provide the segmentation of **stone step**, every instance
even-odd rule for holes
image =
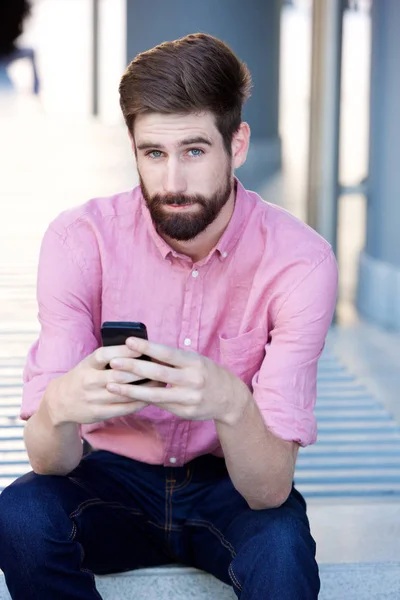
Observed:
[[[169,566],[160,568],[145,569],[116,575],[96,577],[96,584],[103,600],[136,600],[141,597],[150,600],[186,600],[190,598],[194,600],[234,600],[236,596],[231,588],[205,573],[189,567]],[[321,585],[320,600],[393,600],[399,597],[400,583],[400,563],[362,563],[360,564],[324,564],[320,566]],[[3,576],[0,576],[0,600],[11,600]]]

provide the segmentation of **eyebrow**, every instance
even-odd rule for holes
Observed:
[[[177,143],[177,147],[182,147],[190,145],[199,144],[204,144],[209,146],[213,145],[211,141],[207,138],[202,136],[193,137],[184,139]],[[161,144],[144,141],[144,142],[138,144],[136,149],[140,150],[157,149],[163,150],[166,148]]]

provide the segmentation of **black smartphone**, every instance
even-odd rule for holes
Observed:
[[[140,322],[105,321],[101,327],[102,346],[114,346],[125,345],[127,337],[137,337],[143,339],[148,339],[146,326]],[[133,385],[141,384],[149,382],[149,379],[142,379],[131,383]],[[139,357],[142,360],[152,360],[148,355],[143,355]],[[112,368],[108,364],[107,369]]]

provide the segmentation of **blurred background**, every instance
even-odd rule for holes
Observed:
[[[323,562],[389,561],[400,554],[400,504],[394,500],[400,495],[400,256],[400,70],[400,0],[204,0],[197,2],[170,0],[33,0],[20,37],[7,46],[0,43],[0,489],[29,469],[18,415],[21,392],[21,373],[27,350],[38,332],[35,284],[39,246],[46,227],[61,211],[99,195],[105,196],[135,186],[137,181],[134,159],[119,107],[118,84],[126,65],[137,54],[161,42],[201,30],[224,39],[248,65],[253,75],[255,89],[243,112],[252,129],[252,144],[247,163],[237,173],[247,188],[260,192],[264,199],[287,209],[319,231],[334,247],[340,267],[340,287],[336,316],[319,369],[316,413],[319,425],[318,444],[300,451],[295,482],[309,502],[312,525],[318,544],[318,559]],[[24,0],[0,0],[0,36],[7,37],[7,12]]]
[[[136,172],[119,108],[117,83],[126,65],[136,54],[162,41],[196,31],[207,31],[226,40],[251,69],[254,81],[253,95],[246,107],[244,116],[251,124],[253,145],[246,165],[237,173],[247,187],[261,192],[266,200],[280,204],[320,231],[333,244],[340,263],[340,292],[337,317],[344,324],[358,318],[355,303],[359,286],[359,256],[367,241],[368,211],[373,218],[368,236],[376,242],[365,257],[358,308],[368,319],[382,321],[382,325],[400,328],[400,310],[389,310],[388,289],[399,282],[400,250],[391,212],[396,210],[397,198],[395,191],[382,198],[379,180],[374,191],[387,215],[377,215],[374,196],[367,201],[365,181],[368,172],[369,150],[371,58],[371,0],[316,2],[313,21],[312,0],[252,0],[249,4],[236,0],[207,1],[191,4],[180,0],[147,2],[143,0],[33,0],[31,14],[24,22],[23,33],[17,40],[14,61],[5,56],[0,64],[2,87],[0,145],[0,191],[3,210],[0,240],[1,255],[32,269],[36,262],[39,243],[47,223],[62,210],[97,195],[105,195],[136,185]],[[385,41],[387,49],[375,49],[388,64],[379,81],[383,88],[392,86],[390,68],[395,71],[396,31],[389,42],[385,23],[376,23],[376,46]],[[386,89],[379,90],[375,112],[386,110]],[[372,140],[381,153],[389,141],[376,134]],[[396,0],[383,0],[388,12],[399,13]],[[382,229],[392,222],[391,240],[382,240]],[[369,295],[374,289],[374,305],[364,301],[362,295]],[[397,119],[395,102],[388,120]]]

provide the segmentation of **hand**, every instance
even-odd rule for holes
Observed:
[[[132,386],[122,383],[107,383],[107,390],[118,397],[155,405],[183,418],[193,420],[214,420],[229,424],[239,419],[251,396],[246,385],[237,377],[211,360],[192,351],[180,350],[136,338],[129,338],[126,343],[128,350],[140,354],[146,354],[152,358],[153,362],[142,361],[132,357],[121,357],[110,360],[110,364],[113,371],[135,375],[138,379],[147,378],[165,383],[167,387],[161,388],[151,388],[144,386]]]
[[[53,389],[50,395],[51,405],[46,407],[53,422],[57,424],[71,422],[81,424],[87,424],[102,421],[110,418],[124,416],[138,411],[147,406],[146,402],[114,394],[109,392],[106,386],[112,383],[128,384],[141,378],[130,372],[119,370],[105,369],[112,359],[118,358],[126,360],[131,360],[143,354],[124,346],[101,347],[87,357],[68,373],[51,382]],[[151,387],[164,385],[157,382],[150,382],[141,386]],[[127,387],[140,387],[129,385]]]

